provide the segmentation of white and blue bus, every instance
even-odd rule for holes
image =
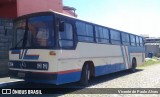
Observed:
[[[71,17],[55,12],[39,12],[19,17],[14,20],[14,30],[15,28],[14,36],[13,45],[9,53],[9,64],[8,62],[9,70],[9,74],[11,78],[23,79],[27,82],[44,83],[54,84],[58,85],[68,83],[80,81],[83,85],[87,85],[90,77],[95,77],[128,69],[132,71],[136,71],[136,66],[142,64],[144,61],[145,56],[144,49],[143,37],[114,29],[92,23],[81,20]]]

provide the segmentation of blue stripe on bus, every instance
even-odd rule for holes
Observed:
[[[39,83],[52,84],[56,84],[57,82],[56,81],[58,80],[48,80],[42,79],[44,80],[40,79],[23,79],[27,82]]]
[[[123,70],[125,70],[125,66],[124,63],[118,63],[116,64],[111,64],[100,66],[96,66],[95,69],[95,75],[98,76],[107,74],[117,72]]]
[[[79,81],[81,76],[81,72],[79,71],[80,72],[76,72],[64,74],[58,74],[57,79],[57,83],[56,84],[58,85],[66,83],[74,82]]]
[[[27,55],[28,49],[24,50],[23,49],[21,54],[21,50],[12,50],[11,53],[14,54],[18,54],[19,55],[19,59],[25,59],[34,60],[38,60],[39,59],[39,55],[32,55],[34,54],[30,55]],[[24,56],[23,58],[23,54],[24,52]]]
[[[26,81],[40,83],[56,84],[57,85],[68,83],[75,82],[79,81],[81,77],[81,71],[77,71],[79,72],[75,72],[63,74],[57,74],[57,79],[51,80],[44,80],[46,79],[42,80],[41,78],[41,80],[25,79]],[[100,66],[96,66],[95,69],[95,75],[98,76],[107,74],[117,72],[123,70],[125,70],[125,65],[122,63],[118,63],[116,64],[112,64],[111,66],[111,64]],[[54,74],[53,75],[54,77]]]
[[[126,66],[126,62],[125,58],[124,51],[123,47],[121,45],[121,50],[124,63],[125,67]]]
[[[128,48],[128,52],[131,53],[144,53],[145,52],[145,48],[143,47],[135,47],[129,46]]]
[[[96,66],[95,69],[95,76],[98,76],[107,74],[117,72],[123,70],[125,70],[125,65],[122,63],[118,63],[116,64],[111,64],[100,66]],[[58,74],[57,79],[56,85],[57,84],[58,85],[66,83],[75,82],[79,81],[81,76],[81,72],[75,72],[71,73],[63,74]]]
[[[11,54],[20,54],[20,50],[13,50],[12,49]]]
[[[68,83],[75,82],[79,81],[81,76],[81,72],[72,72],[74,73],[61,74],[57,74],[57,78],[52,80],[38,79],[39,80],[31,79],[25,79],[25,81],[30,82],[41,83],[54,84],[58,85]],[[52,75],[55,76],[55,74]]]
[[[24,49],[22,52],[22,53],[21,55],[21,50],[11,50],[11,54],[18,54],[19,55],[19,59],[22,59]]]
[[[39,59],[39,55],[27,55],[28,49],[26,49],[24,55],[23,59],[24,59],[37,60]]]
[[[39,59],[39,55],[25,55],[23,59],[36,60],[38,60]]]

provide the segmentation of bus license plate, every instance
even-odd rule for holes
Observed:
[[[25,73],[22,72],[18,72],[18,77],[24,78],[25,77]]]

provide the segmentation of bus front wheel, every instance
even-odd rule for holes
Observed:
[[[82,84],[80,85],[87,86],[90,78],[90,69],[88,64],[85,64],[82,69],[81,78],[80,83]]]

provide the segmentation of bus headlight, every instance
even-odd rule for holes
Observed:
[[[48,63],[37,63],[37,69],[40,70],[48,70]]]
[[[14,65],[13,62],[8,62],[8,66],[11,67],[15,66]]]

